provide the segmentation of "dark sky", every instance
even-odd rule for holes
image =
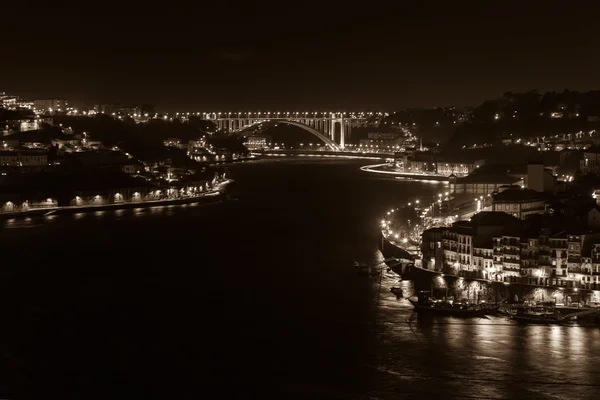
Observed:
[[[263,4],[255,2],[143,2],[94,2],[39,6],[29,2],[2,4],[3,39],[0,49],[0,90],[31,97],[59,97],[91,105],[106,102],[156,104],[161,110],[212,111],[289,111],[382,110],[441,105],[474,105],[508,91],[541,90],[588,90],[600,88],[600,30],[597,25],[600,7],[591,1],[542,1],[530,0],[494,2],[424,0],[420,1],[357,2],[287,2]]]

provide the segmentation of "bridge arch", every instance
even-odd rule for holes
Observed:
[[[240,132],[244,130],[252,127],[266,122],[270,122],[283,123],[301,128],[310,133],[322,141],[328,146],[335,150],[342,150],[341,146],[317,130],[311,127],[301,123],[295,121],[287,120],[278,120],[268,119],[266,120],[258,121],[251,124],[245,126],[234,132]]]

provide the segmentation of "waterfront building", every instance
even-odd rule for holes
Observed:
[[[468,273],[472,271],[478,276],[483,276],[482,272],[491,273],[492,238],[505,229],[519,223],[517,219],[505,213],[487,212],[480,212],[472,217],[470,221],[459,221],[448,227],[442,227],[424,231],[421,249],[423,256],[423,263],[430,269],[451,273],[455,273],[462,270]]]
[[[496,272],[494,261],[493,248],[493,243],[492,238],[486,237],[475,237],[473,243],[473,263],[474,269],[483,271],[483,275],[492,277]]]
[[[444,157],[432,152],[427,152],[411,151],[408,147],[396,160],[396,167],[406,172],[421,173],[434,173],[446,176],[467,176],[484,164],[484,161],[459,161]]]
[[[450,175],[461,176],[465,176],[471,173],[476,169],[483,163],[481,162],[477,163],[457,162],[447,161],[441,160],[435,162],[434,168],[436,173],[446,176],[452,176]]]
[[[443,227],[436,227],[423,231],[421,251],[424,261],[425,259],[431,268],[435,270],[435,266],[439,266],[443,265],[444,259],[444,254],[442,246],[443,234],[447,229]]]
[[[442,227],[424,231],[422,247],[424,268],[462,277],[480,278],[508,283],[588,289],[593,290],[600,289],[600,232],[584,230],[578,227],[564,229],[556,228],[538,228],[503,213],[487,212],[484,217],[501,214],[512,219],[512,223],[508,223],[503,227],[496,226],[500,221],[494,223],[478,221],[461,221],[449,227]]]
[[[516,281],[519,276],[520,270],[520,264],[521,260],[520,255],[520,238],[518,233],[518,229],[507,229],[501,234],[493,238],[494,250],[494,266],[495,274],[490,278],[495,279],[504,278],[505,281],[512,282]]]
[[[247,141],[246,141],[245,145],[248,149],[249,150],[261,150],[268,149],[269,147],[270,137],[268,137],[264,135],[260,136],[251,136],[247,137]]]
[[[406,137],[401,131],[399,132],[369,132],[367,138],[359,140],[359,146],[360,150],[373,150],[400,151],[415,145],[415,136]]]

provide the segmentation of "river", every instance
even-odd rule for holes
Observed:
[[[318,160],[305,158],[255,161],[231,166],[231,175],[238,183],[238,200],[212,205],[187,205],[45,217],[4,222],[0,243],[3,264],[0,287],[3,322],[0,337],[0,397],[23,397],[27,395],[73,395],[88,398],[183,396],[222,398],[259,397],[344,399],[361,398],[458,398],[513,399],[594,398],[599,381],[594,368],[600,363],[600,330],[574,327],[520,326],[501,318],[458,320],[450,318],[416,319],[407,300],[398,300],[388,291],[397,278],[386,274],[381,280],[359,277],[351,265],[354,260],[379,261],[379,221],[383,213],[398,204],[433,195],[443,184],[401,181],[360,172],[359,167],[369,163],[355,160]],[[410,294],[410,282],[403,283],[406,292]]]

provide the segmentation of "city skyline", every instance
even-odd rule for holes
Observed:
[[[5,40],[6,53],[11,55],[11,62],[0,65],[1,89],[31,98],[60,97],[76,104],[122,103],[127,104],[153,103],[163,111],[196,111],[255,109],[297,109],[390,110],[411,107],[472,106],[506,91],[592,90],[600,86],[600,81],[595,72],[600,66],[600,58],[593,49],[598,35],[588,22],[590,13],[545,1],[543,9],[533,3],[499,7],[439,5],[429,10],[419,5],[355,11],[325,6],[313,7],[305,5],[306,12],[290,6],[274,8],[258,4],[232,7],[212,5],[200,8],[172,6],[158,9],[122,7],[117,11],[100,9],[89,12],[66,6],[28,10],[28,28],[23,30],[19,18],[8,18],[8,30],[20,31],[19,36]],[[6,15],[19,15],[18,6],[10,5]]]

